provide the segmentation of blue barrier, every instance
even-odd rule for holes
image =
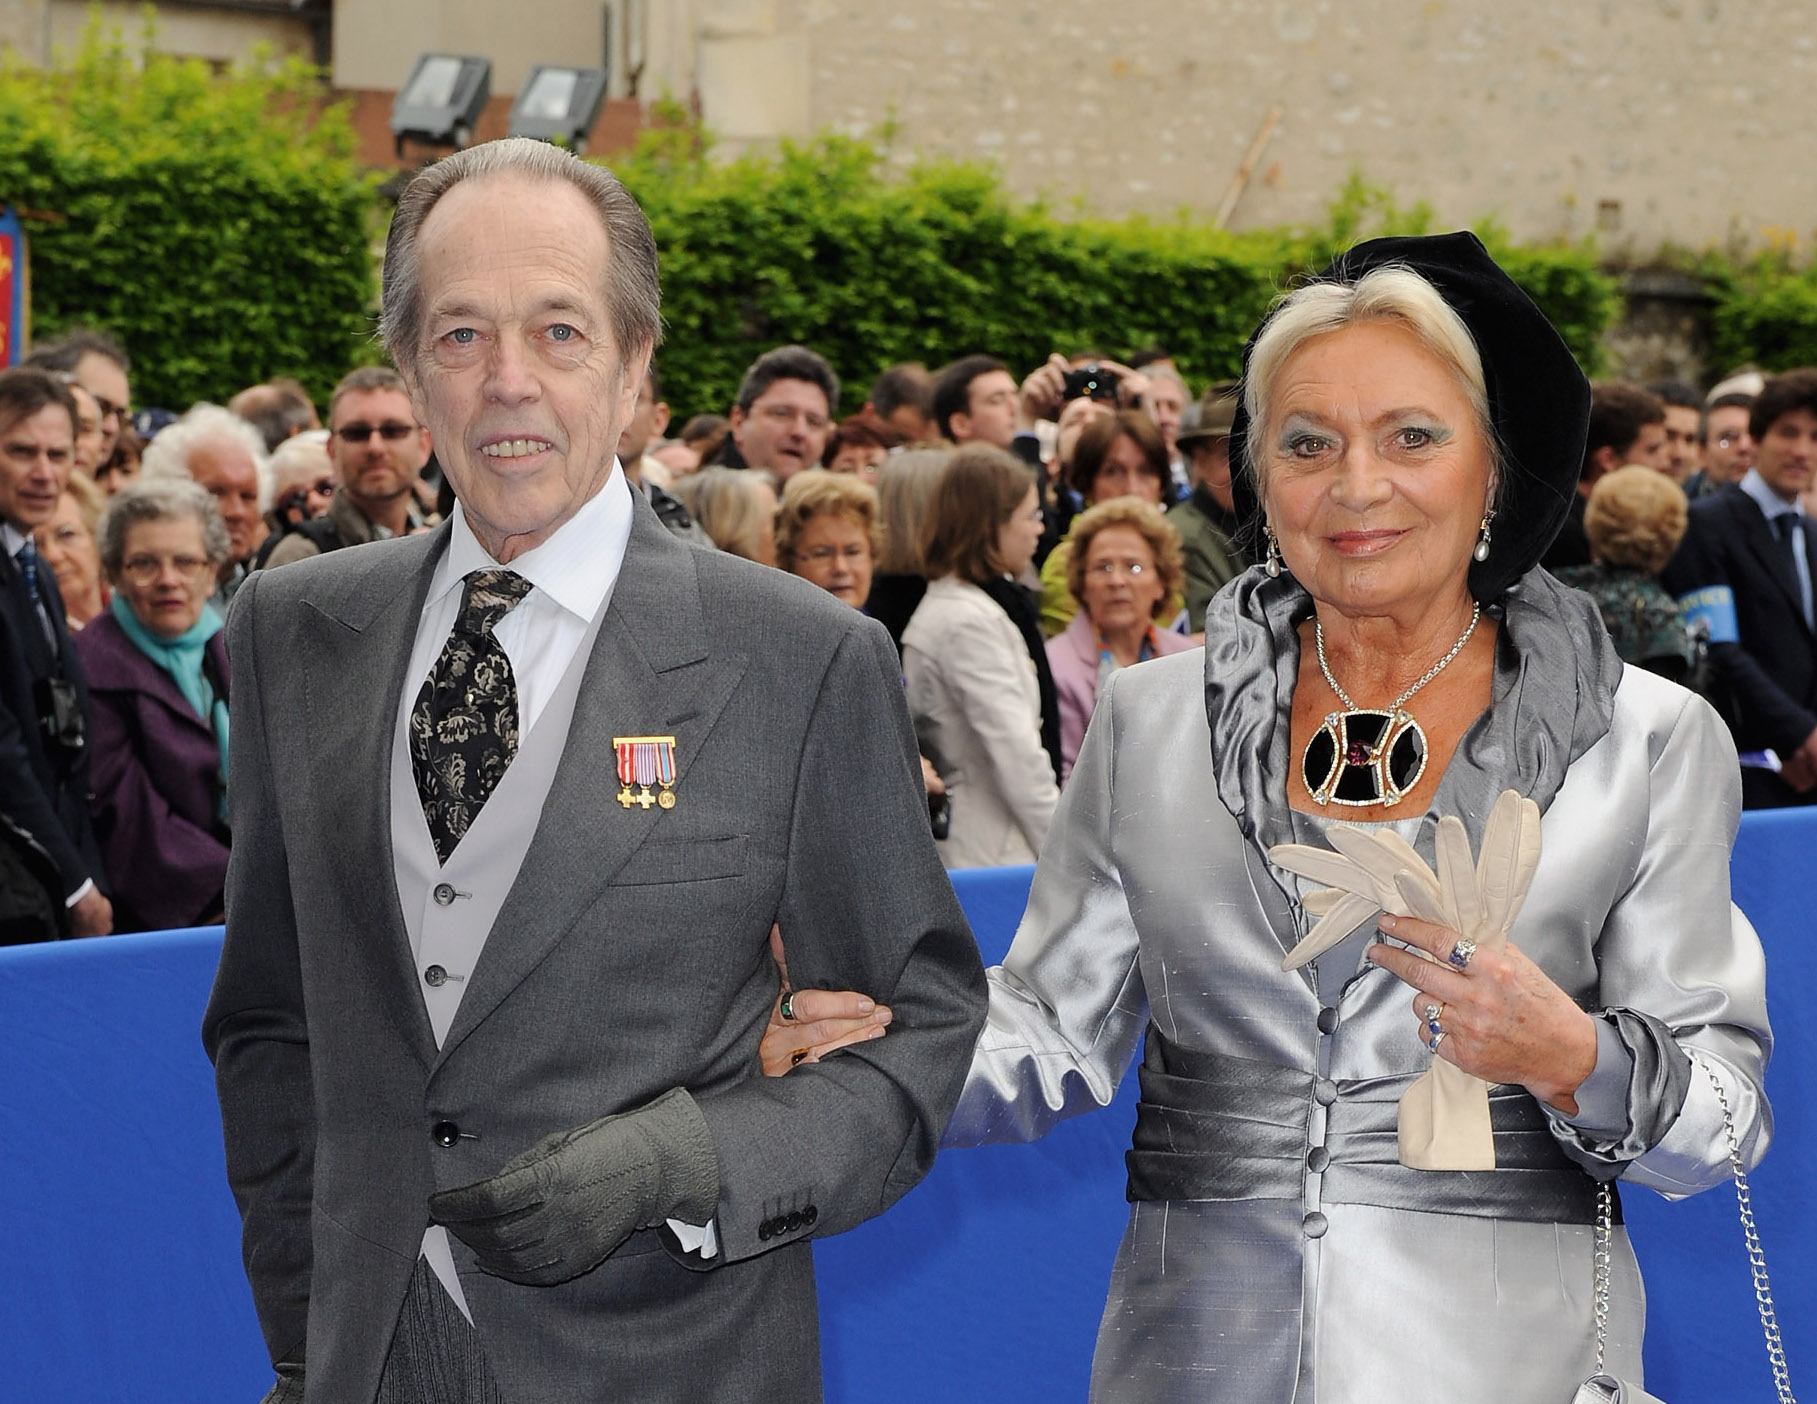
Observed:
[[[217,1110],[197,1031],[219,948],[218,928],[0,951],[0,1343],[0,1398],[38,1403],[254,1401],[270,1377],[238,1258],[238,1220],[225,1186]],[[1122,1155],[1134,1117],[1128,1085],[1109,1110],[1068,1123],[1038,1145],[950,1152],[920,1188],[883,1218],[817,1246],[829,1400],[1079,1400],[1124,1214]],[[1795,1207],[1814,1138],[1809,1116],[1817,1069],[1796,1017],[1817,999],[1817,957],[1806,949],[1809,901],[1801,881],[1817,848],[1817,815],[1772,814],[1747,816],[1733,861],[1736,895],[1769,947],[1770,999],[1780,1043],[1769,1081],[1778,1117],[1778,1142],[1756,1179],[1758,1213],[1778,1282],[1789,1355],[1795,1368],[1817,1359],[1808,1290],[1817,1277],[1817,1233]],[[1625,1196],[1649,1291],[1648,1385],[1674,1403],[1770,1397],[1731,1192],[1724,1188],[1674,1206],[1642,1191]],[[1026,899],[1028,869],[957,873],[954,880],[988,961],[1001,958]]]

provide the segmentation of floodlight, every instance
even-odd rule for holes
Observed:
[[[470,144],[476,124],[490,97],[491,60],[476,57],[426,53],[419,55],[408,80],[394,102],[390,122],[398,154],[401,158],[406,137],[430,145],[463,148]]]
[[[581,152],[600,111],[608,79],[604,69],[536,65],[531,70],[513,106],[509,126],[510,135],[562,142],[572,151]]]

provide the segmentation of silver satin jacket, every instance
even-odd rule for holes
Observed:
[[[1026,914],[1004,965],[991,972],[990,1013],[947,1144],[1035,1139],[1061,1118],[1108,1104],[1150,1026],[1177,1047],[1268,1075],[1268,1090],[1232,1089],[1214,1116],[1227,1145],[1215,1196],[1135,1203],[1114,1272],[1094,1366],[1093,1399],[1208,1404],[1402,1404],[1408,1397],[1561,1404],[1593,1369],[1592,1228],[1581,1222],[1536,1222],[1518,1212],[1436,1213],[1421,1205],[1421,1173],[1392,1165],[1392,1101],[1428,1064],[1403,983],[1363,959],[1372,923],[1306,971],[1283,973],[1281,956],[1308,928],[1294,881],[1262,857],[1274,841],[1318,842],[1321,826],[1285,807],[1286,730],[1305,593],[1253,570],[1232,584],[1208,613],[1207,647],[1118,672],[1104,691],[1038,865]],[[1476,841],[1490,800],[1511,784],[1543,807],[1541,866],[1510,938],[1598,1020],[1599,1060],[1573,1121],[1549,1110],[1538,1124],[1592,1175],[1678,1197],[1728,1177],[1719,1101],[1689,1051],[1723,1082],[1750,1165],[1765,1151],[1771,1123],[1761,1084],[1770,1047],[1760,941],[1730,900],[1729,857],[1740,809],[1737,760],[1725,726],[1701,698],[1616,660],[1583,598],[1534,571],[1507,599],[1492,707],[1461,743],[1431,812],[1461,814]],[[1617,1229],[1609,1369],[1639,1382],[1644,1299],[1625,1231]],[[1491,1206],[1515,1170],[1474,1176]],[[1392,1194],[1368,1189],[1364,1161],[1394,1182]],[[1430,821],[1416,843],[1430,860]]]

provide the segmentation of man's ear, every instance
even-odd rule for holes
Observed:
[[[965,442],[960,438],[962,433],[968,440],[972,435],[972,419],[967,411],[954,411],[948,417],[949,437],[952,442]]]
[[[663,437],[672,419],[672,411],[666,402],[658,401],[653,410],[651,429],[651,438]]]
[[[742,446],[742,437],[741,432],[747,418],[746,411],[735,404],[729,411],[728,416],[729,431],[735,444]]]

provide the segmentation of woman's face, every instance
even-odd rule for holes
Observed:
[[[1031,565],[1042,534],[1043,524],[1036,490],[1032,485],[1011,517],[999,527],[997,535],[997,551],[1005,573],[1011,576],[1020,576]]]
[[[116,588],[123,594],[137,619],[150,632],[162,638],[176,638],[195,625],[212,590],[217,562],[208,560],[200,521],[188,516],[135,523],[127,530]]]
[[[1153,505],[1160,505],[1162,484],[1153,473],[1146,456],[1134,439],[1125,434],[1118,437],[1111,445],[1098,472],[1092,480],[1089,506],[1121,497],[1133,496]]]
[[[1491,452],[1465,390],[1450,369],[1398,323],[1378,320],[1308,340],[1282,365],[1270,395],[1261,452],[1266,456],[1265,506],[1287,569],[1319,600],[1349,616],[1416,615],[1432,607],[1450,607],[1466,590],[1466,573],[1491,490]]]
[[[873,571],[873,558],[869,534],[861,523],[843,512],[823,511],[809,518],[796,535],[793,572],[855,608],[863,606],[869,594]]]
[[[880,445],[851,443],[842,446],[827,467],[830,471],[853,474],[874,486],[880,469],[888,456],[888,451]]]
[[[53,571],[67,611],[78,623],[86,623],[101,601],[101,567],[95,537],[84,520],[73,496],[66,492],[60,497],[55,514],[34,535],[43,560]]]
[[[1063,469],[1071,464],[1077,441],[1084,428],[1096,420],[1114,414],[1114,409],[1106,403],[1085,397],[1066,402],[1061,411],[1057,423],[1055,463]]]
[[[1149,626],[1163,595],[1154,555],[1145,537],[1134,526],[1112,525],[1099,530],[1091,537],[1085,557],[1082,607],[1100,633],[1107,634]]]

